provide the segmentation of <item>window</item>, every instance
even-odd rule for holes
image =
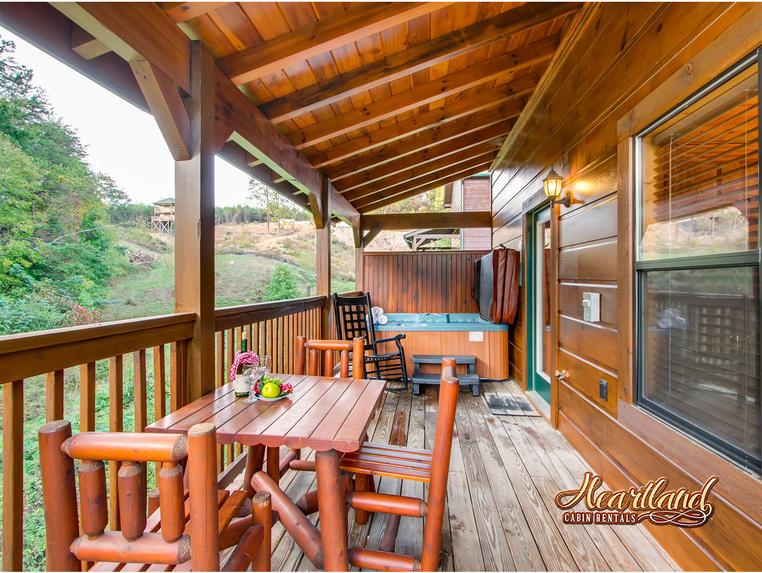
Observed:
[[[760,333],[759,148],[760,85],[758,52],[750,56],[640,133],[635,142],[636,221],[635,238],[637,376],[639,405],[686,432],[753,472],[760,472],[761,440]]]

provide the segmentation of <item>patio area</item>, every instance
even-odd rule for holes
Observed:
[[[447,513],[443,550],[447,554],[442,564],[442,571],[578,571],[655,571],[679,570],[678,566],[643,526],[564,525],[561,520],[562,511],[555,507],[553,499],[558,491],[578,487],[582,474],[591,469],[565,438],[542,417],[495,416],[491,413],[483,397],[474,397],[462,390],[458,407],[448,486]],[[430,449],[436,415],[437,391],[430,388],[418,397],[410,393],[388,394],[369,432],[370,441]],[[314,567],[280,524],[273,529],[272,567],[274,571],[314,571]],[[355,525],[350,511],[350,544],[377,548],[383,533],[386,516],[377,513],[366,526]],[[420,520],[402,518],[395,551],[409,555],[419,555],[423,528]],[[315,487],[314,473],[288,472],[282,477],[282,486],[291,499],[297,499]],[[423,494],[423,484],[403,485],[396,479],[381,478],[377,489],[382,492],[418,496]],[[514,382],[484,383],[484,392],[521,394]]]

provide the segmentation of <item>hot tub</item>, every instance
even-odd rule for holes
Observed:
[[[477,313],[388,313],[388,324],[375,326],[379,339],[405,332],[406,337],[403,341],[407,362],[408,372],[412,373],[412,354],[441,354],[474,355],[477,359],[477,372],[482,378],[501,380],[508,378],[508,325],[494,324],[484,320]]]

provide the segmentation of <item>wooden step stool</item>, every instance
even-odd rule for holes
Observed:
[[[468,355],[455,356],[447,355],[413,355],[412,391],[414,395],[420,395],[420,385],[424,384],[435,385],[439,385],[440,381],[440,373],[421,373],[421,366],[425,364],[429,364],[441,366],[442,360],[446,357],[450,357],[455,358],[457,365],[465,365],[467,368],[467,374],[458,375],[458,381],[461,386],[470,386],[471,391],[473,396],[479,396],[480,392],[480,378],[476,371],[476,357]]]

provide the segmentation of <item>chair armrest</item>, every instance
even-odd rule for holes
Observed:
[[[393,337],[390,337],[386,338],[376,339],[375,344],[385,343],[390,342],[398,342],[403,339],[407,336],[403,333],[401,333]]]

